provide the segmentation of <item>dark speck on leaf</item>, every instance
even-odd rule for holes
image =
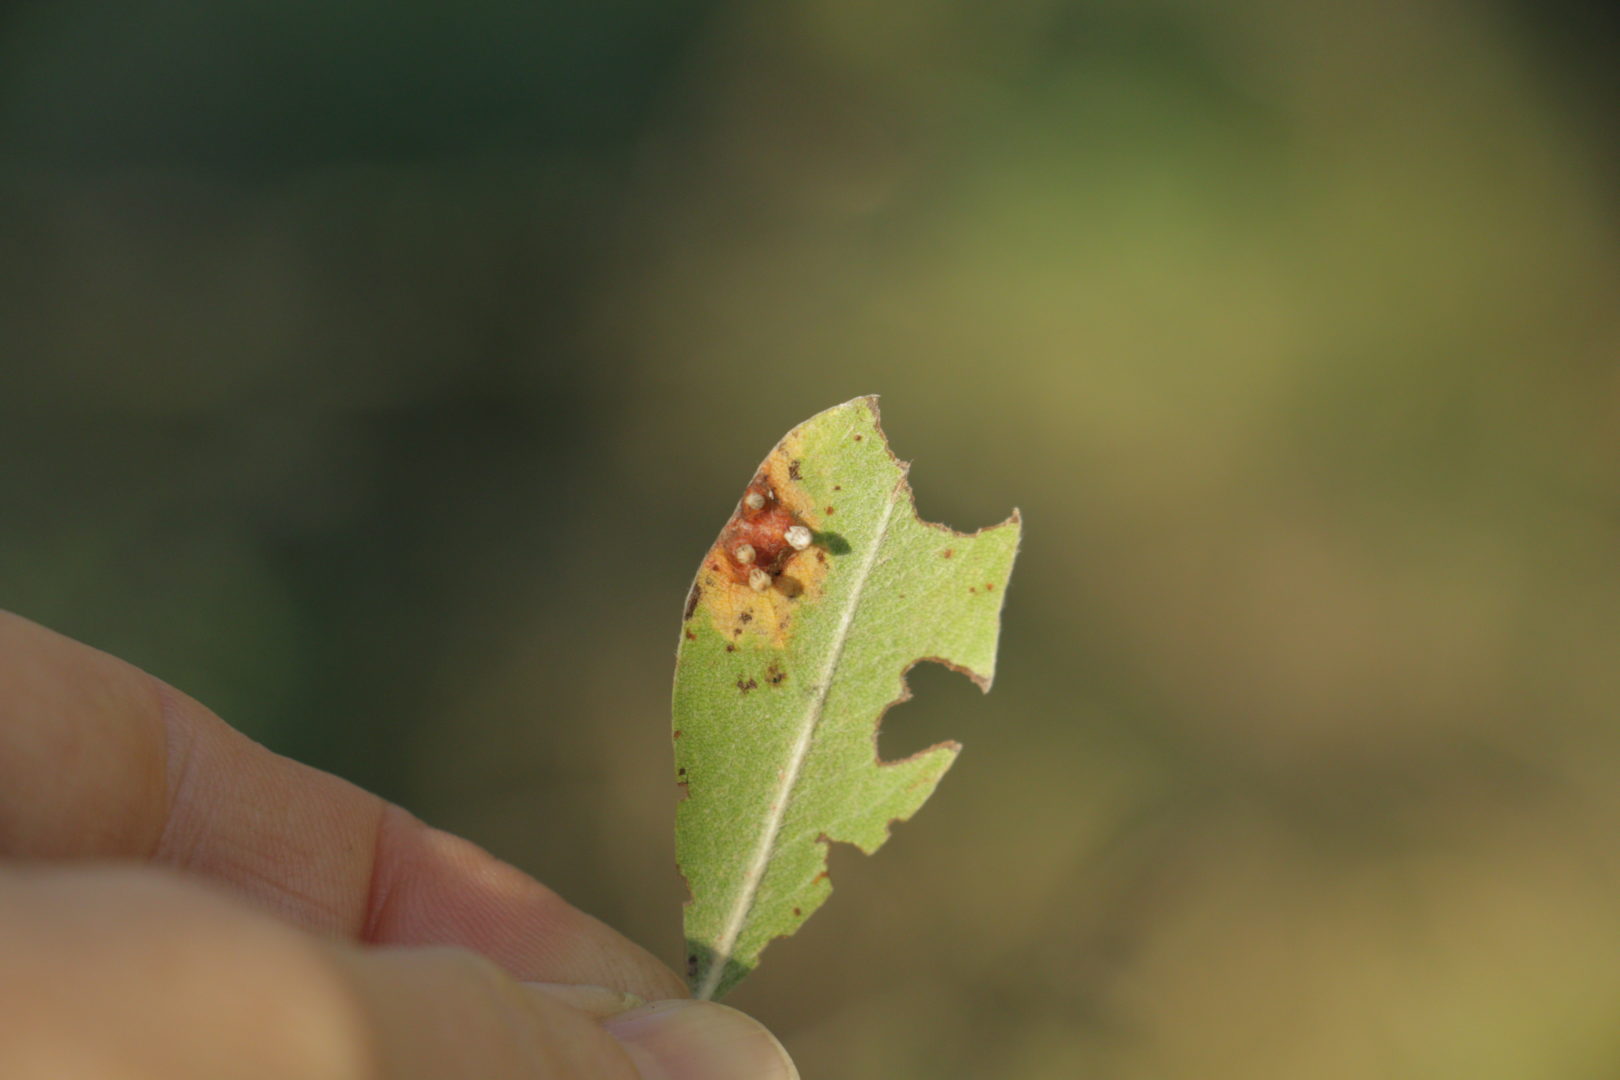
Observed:
[[[829,505],[825,509],[825,513],[829,516],[834,515],[836,511],[834,506]]]
[[[841,485],[834,484],[832,490],[835,491],[841,491],[842,489]]]
[[[946,548],[941,551],[941,557],[948,559],[954,555],[954,549],[950,548]]]
[[[985,583],[984,588],[988,591],[993,591],[995,587],[993,583]]]
[[[736,685],[741,692],[746,693],[757,688],[757,681],[750,677],[746,682],[739,677]]]
[[[779,685],[785,680],[786,674],[778,665],[773,664],[766,670],[767,681],[774,686]]]
[[[683,618],[690,619],[694,613],[702,594],[701,586],[695,583],[694,584],[689,594]]]
[[[863,435],[857,433],[853,436],[854,440],[858,442],[863,440]]]
[[[801,908],[797,906],[793,908],[793,913],[795,917],[802,916],[802,912]]]
[[[796,481],[801,479],[800,469],[801,461],[795,460],[790,462],[788,470],[788,474],[790,478]]]
[[[968,592],[976,594],[978,590],[976,587],[970,587],[968,588]]]
[[[672,737],[677,740],[681,737],[682,733],[681,729],[674,729]]]
[[[684,632],[686,640],[696,640],[697,636],[695,632],[688,629]]]
[[[727,652],[736,652],[736,645],[732,643],[727,643],[726,648],[725,646]]]
[[[753,616],[751,612],[745,611],[739,615],[739,623],[746,624],[753,620]]]

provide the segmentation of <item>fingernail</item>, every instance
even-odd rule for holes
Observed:
[[[675,1000],[651,1004],[613,1017],[602,1026],[624,1046],[638,1070],[641,1080],[799,1080],[799,1074],[783,1047],[763,1025],[734,1009],[710,1002]]]
[[[644,999],[629,993],[601,986],[534,982],[525,982],[524,986],[529,990],[543,993],[549,997],[559,1000],[599,1020],[645,1005]]]

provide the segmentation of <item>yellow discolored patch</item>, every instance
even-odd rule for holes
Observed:
[[[768,589],[757,591],[731,569],[723,540],[717,541],[706,556],[697,580],[697,608],[705,610],[714,629],[729,643],[785,648],[792,634],[795,615],[805,605],[819,600],[832,561],[818,539],[808,548],[790,555]],[[774,492],[776,500],[816,534],[824,517],[802,482],[793,475],[799,441],[796,431],[781,443],[766,460],[759,475]],[[722,537],[730,532],[730,522]]]
[[[797,430],[787,436],[767,458],[762,470],[774,488],[780,501],[814,531],[818,529],[821,516],[817,506],[801,481],[793,477],[794,462],[802,459],[800,447],[802,438]]]

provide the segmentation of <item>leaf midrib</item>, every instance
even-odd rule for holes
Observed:
[[[694,994],[698,1000],[710,999],[717,990],[767,870],[800,773],[822,718],[835,671],[840,663],[861,598],[900,497],[900,480],[890,491],[868,549],[858,568],[846,603],[840,615],[812,698],[808,702],[786,767],[773,794],[769,816],[743,874],[743,885],[725,916],[705,978]]]

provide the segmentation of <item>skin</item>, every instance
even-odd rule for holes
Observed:
[[[63,1080],[282,1078],[393,1080],[459,1076],[615,1080],[687,1075],[656,1061],[679,1013],[687,1036],[709,1024],[759,1059],[730,1075],[792,1076],[791,1067],[759,1025],[723,1007],[685,1003],[634,1009],[642,1001],[685,998],[683,981],[647,952],[513,868],[336,777],[275,755],[236,732],[195,701],[136,668],[15,616],[0,611],[0,1026],[0,1077]]]

